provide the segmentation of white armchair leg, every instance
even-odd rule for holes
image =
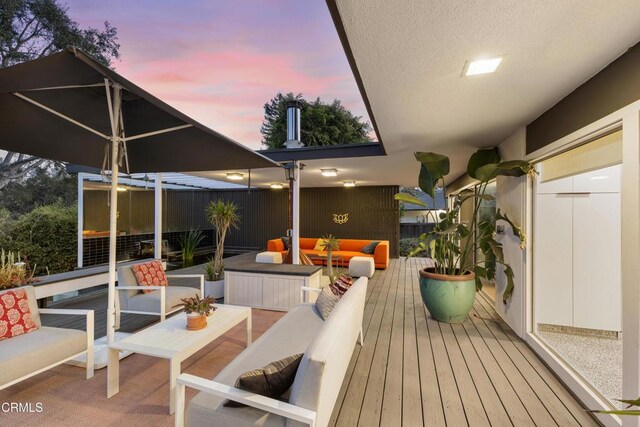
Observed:
[[[160,310],[160,321],[164,321],[166,317],[166,293],[164,285],[160,290],[161,294],[160,303],[161,303]]]
[[[362,347],[363,343],[363,332],[361,327],[360,330],[358,340],[358,342]]]
[[[204,288],[204,277],[202,274],[200,277],[200,297],[203,298],[205,297]]]
[[[180,383],[176,383],[175,400],[175,427],[184,427],[185,409],[185,385]]]
[[[87,314],[86,323],[87,344],[86,363],[86,378],[89,379],[94,376],[94,311],[90,310]]]
[[[121,314],[120,301],[120,296],[118,292],[116,292],[115,305],[115,316],[114,329],[119,331],[120,327]]]

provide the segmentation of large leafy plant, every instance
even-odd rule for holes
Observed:
[[[524,248],[525,236],[521,229],[504,213],[498,209],[494,219],[480,219],[480,212],[483,201],[491,201],[496,199],[491,195],[486,193],[487,185],[499,176],[507,176],[516,177],[535,174],[533,166],[525,161],[501,161],[498,149],[480,149],[469,158],[467,174],[479,183],[474,188],[466,189],[457,194],[452,204],[435,219],[435,213],[430,211],[436,224],[433,231],[418,236],[419,245],[407,255],[412,256],[427,253],[435,260],[435,273],[447,275],[463,275],[475,272],[476,289],[481,289],[483,280],[495,280],[497,265],[503,265],[507,283],[503,296],[505,304],[509,299],[514,290],[514,274],[512,268],[505,262],[502,244],[495,239],[496,221],[505,221],[511,226],[514,235],[520,239],[520,247]],[[445,177],[449,174],[450,168],[449,158],[443,155],[429,152],[417,152],[414,157],[421,163],[419,178],[419,188],[435,199],[436,188],[442,188],[446,195]],[[428,208],[423,201],[407,193],[400,193],[394,197],[401,202],[416,204]],[[462,207],[469,203],[473,205],[471,219],[467,224],[461,220]],[[483,260],[475,260],[474,253],[478,250],[483,254]]]

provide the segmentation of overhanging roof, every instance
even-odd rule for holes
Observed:
[[[467,2],[459,0],[410,0],[395,2],[384,0],[326,0],[330,12],[379,139],[384,142],[387,157],[372,160],[368,166],[371,170],[385,172],[378,179],[394,178],[396,184],[415,187],[419,168],[413,156],[414,151],[432,151],[447,155],[451,160],[451,180],[464,173],[469,156],[479,148],[496,146],[537,117],[640,40],[640,2],[633,0],[610,2],[586,1],[576,7],[574,3],[543,0],[532,2]],[[462,77],[466,61],[502,55],[503,61],[495,74]]]

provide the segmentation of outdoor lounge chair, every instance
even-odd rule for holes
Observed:
[[[82,355],[86,353],[86,379],[92,378],[94,374],[93,352],[94,340],[94,310],[66,309],[38,309],[34,288],[30,286],[23,286],[27,296],[29,309],[33,323],[37,326],[37,330],[0,341],[0,390]],[[40,316],[42,314],[80,315],[86,317],[86,332],[81,330],[42,326]]]
[[[175,305],[180,303],[180,299],[193,296],[197,293],[204,298],[204,275],[196,274],[183,274],[167,275],[170,285],[168,286],[139,286],[130,264],[127,266],[120,266],[117,271],[118,279],[118,285],[116,289],[118,296],[116,299],[116,329],[119,329],[121,313],[128,313],[160,316],[161,321],[165,320],[166,316],[181,310],[181,308],[174,308]],[[199,279],[199,289],[189,286],[171,285],[171,280],[178,278],[188,278]],[[148,290],[153,289],[155,291],[148,293],[143,293],[142,290]]]

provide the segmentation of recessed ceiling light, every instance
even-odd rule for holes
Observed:
[[[605,175],[603,176],[597,176],[591,177],[591,180],[604,180],[609,178],[609,177]]]
[[[126,187],[118,186],[117,189],[118,192],[126,192],[127,190],[127,188]]]
[[[283,185],[279,183],[271,183],[270,186],[272,189],[282,189],[283,187]]]
[[[491,73],[495,72],[502,60],[502,57],[496,57],[498,58],[481,59],[473,61],[468,61],[462,73],[466,76],[470,76]]]
[[[241,180],[244,178],[244,174],[240,173],[227,173],[227,175],[226,175],[229,180]]]
[[[344,187],[355,187],[356,184],[355,181],[344,181],[343,183]]]
[[[337,169],[321,169],[321,174],[326,177],[333,177],[337,176],[338,172]]]

